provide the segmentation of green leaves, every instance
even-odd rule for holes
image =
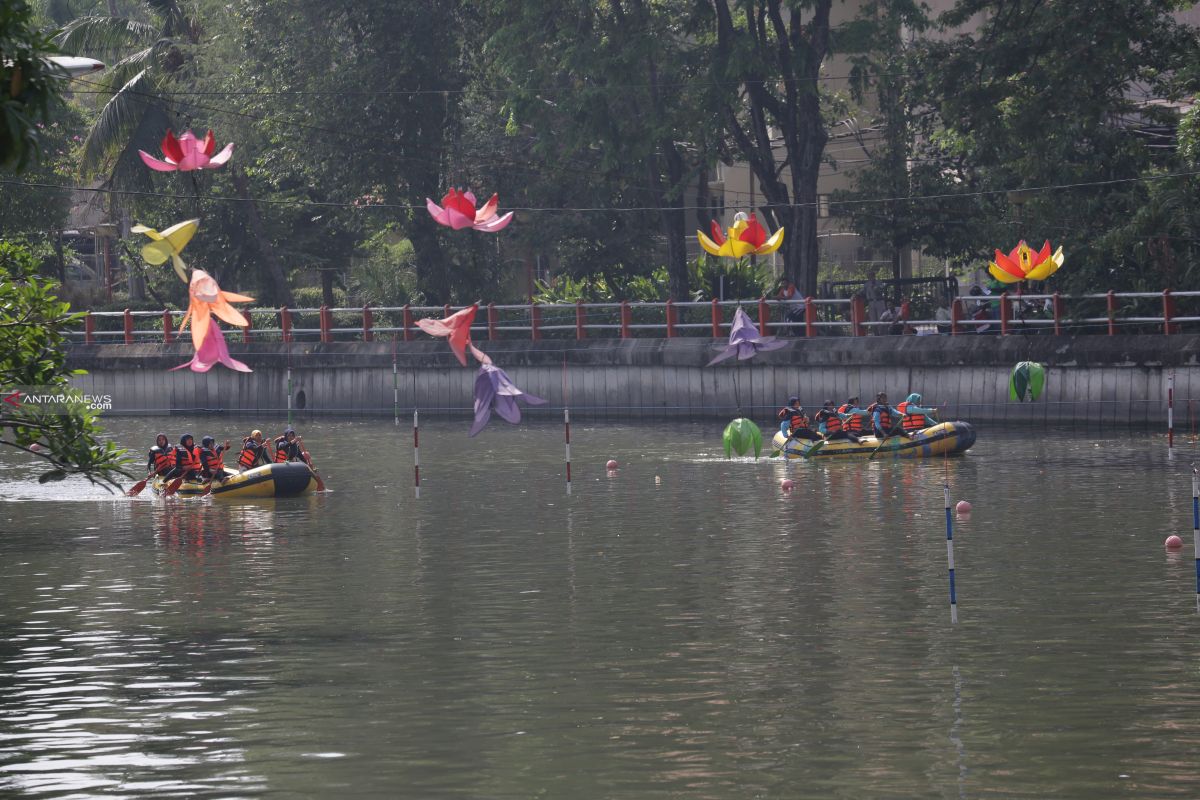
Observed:
[[[49,38],[36,29],[32,6],[24,0],[14,0],[0,4],[0,168],[21,172],[41,154],[41,141],[38,126],[48,122],[52,108],[59,102],[65,75],[43,58],[57,51]]]
[[[37,259],[24,247],[0,239],[0,389],[11,390],[15,387],[44,387],[55,392],[66,392],[70,387],[65,361],[62,328],[76,317],[67,304],[54,297],[55,283],[36,277]],[[80,474],[94,482],[118,489],[117,478],[124,475],[125,451],[108,441],[102,441],[97,413],[79,404],[69,404],[66,408],[49,410],[34,403],[0,403],[0,444],[25,450],[46,461],[52,468],[38,478],[43,483],[64,479],[69,474]]]

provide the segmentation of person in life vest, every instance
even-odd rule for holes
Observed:
[[[858,437],[850,433],[846,430],[841,417],[835,408],[833,400],[825,400],[823,408],[813,415],[818,427],[818,432],[824,436],[827,441],[842,440],[858,441]]]
[[[922,396],[916,393],[912,393],[896,407],[901,416],[901,428],[904,435],[911,438],[924,429],[937,422],[933,417],[936,413],[936,409],[923,407],[919,405],[922,401]]]
[[[176,478],[182,477],[186,481],[199,481],[201,473],[200,447],[195,446],[193,435],[188,433],[181,436],[179,446],[174,448],[175,468],[165,477]]]
[[[886,392],[879,392],[875,402],[869,406],[866,410],[872,421],[873,431],[877,437],[882,438],[892,435],[899,429],[901,414],[888,404]]]
[[[844,404],[837,408],[837,412],[842,421],[843,430],[856,442],[861,435],[867,433],[867,425],[865,421],[869,416],[865,409],[858,407],[859,400],[858,396],[851,396]]]
[[[215,446],[215,439],[210,436],[204,436],[201,441],[200,455],[201,465],[201,473],[206,480],[223,480],[230,474],[224,469],[223,458],[223,453],[229,449],[229,441],[220,446]]]
[[[275,463],[289,461],[301,461],[311,466],[310,458],[302,446],[302,437],[297,436],[293,428],[288,427],[282,436],[278,437],[274,440],[275,454]]]
[[[789,439],[805,439],[813,441],[821,440],[821,436],[811,429],[810,421],[797,397],[791,397],[785,407],[776,414],[781,421],[780,431]]]
[[[250,436],[243,439],[243,446],[237,462],[242,472],[259,466],[271,463],[271,459],[268,445],[264,440],[262,432],[256,429],[251,432]]]
[[[155,475],[166,476],[174,467],[174,452],[165,433],[159,432],[156,437],[156,444],[149,450],[147,465],[148,477]]]

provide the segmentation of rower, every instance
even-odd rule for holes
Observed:
[[[229,444],[227,440],[223,445],[214,447],[216,441],[210,435],[202,438],[200,451],[201,471],[206,480],[223,480],[230,474],[224,469],[223,458],[223,453],[229,449]]]
[[[822,408],[813,416],[818,425],[818,432],[822,434],[827,441],[842,440],[858,441],[858,437],[851,434],[845,429],[842,420],[834,406],[834,401],[830,399],[825,401]]]
[[[875,435],[880,438],[886,438],[894,433],[894,428],[898,427],[902,415],[888,404],[886,392],[879,392],[876,397],[876,401],[869,406],[866,410],[871,419]]]
[[[821,441],[822,437],[811,429],[809,417],[804,413],[804,408],[800,406],[798,398],[793,397],[789,399],[789,406],[780,411],[779,415],[784,421],[780,428],[788,439],[804,439],[812,441]]]
[[[930,420],[936,413],[936,408],[926,408],[919,405],[922,401],[922,395],[913,392],[901,403],[897,405],[897,410],[901,415],[901,428],[904,435],[911,438],[930,425]]]
[[[148,477],[155,475],[165,477],[174,467],[173,449],[169,444],[169,440],[165,433],[159,432],[156,437],[156,444],[149,450],[147,465]]]
[[[180,477],[188,481],[196,481],[200,479],[201,460],[199,448],[195,446],[194,437],[189,432],[180,437],[180,445],[175,448],[175,467],[170,476],[176,479]]]
[[[843,423],[843,429],[854,441],[858,441],[858,437],[862,435],[866,429],[866,425],[864,421],[868,416],[866,410],[858,407],[859,400],[858,396],[851,396],[842,406],[838,407],[837,412]]]
[[[265,442],[261,430],[254,429],[249,436],[243,439],[243,446],[237,462],[242,472],[256,467],[271,463],[269,445]]]
[[[282,435],[274,440],[275,454],[275,463],[298,461],[311,464],[308,454],[301,446],[302,437],[297,436],[293,428],[289,426]]]

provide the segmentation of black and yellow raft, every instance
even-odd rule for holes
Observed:
[[[260,466],[238,473],[233,473],[223,481],[213,480],[210,496],[223,498],[255,498],[292,497],[311,493],[316,490],[317,480],[309,466],[302,462],[282,462]],[[181,484],[175,493],[181,496],[196,496],[205,494],[206,483],[188,481]],[[158,478],[152,485],[154,491],[160,495],[168,482]]]
[[[882,442],[873,435],[862,437],[858,443],[848,440],[835,440],[822,443],[795,439],[788,441],[782,432],[775,433],[772,443],[774,453],[783,450],[783,455],[790,459],[807,458],[810,452],[812,458],[854,457],[869,458],[875,453],[874,459],[924,458],[962,454],[975,443],[976,435],[970,424],[960,421],[940,423],[922,430],[911,438],[901,435],[895,435]]]

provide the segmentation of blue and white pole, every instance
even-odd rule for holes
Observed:
[[[951,510],[950,489],[948,482],[945,482],[944,487],[947,551],[950,609],[952,625],[958,622],[955,581],[955,567],[953,541],[953,526]]]
[[[1197,600],[1197,608],[1200,613],[1200,476],[1197,472],[1197,468],[1193,466],[1193,477],[1192,481],[1193,499],[1193,534],[1196,570]]]

